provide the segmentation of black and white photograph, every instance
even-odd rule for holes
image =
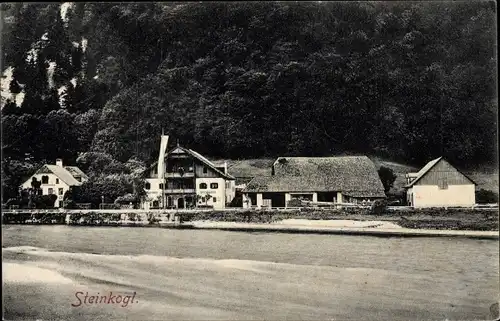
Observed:
[[[496,1],[351,1],[43,2],[8,2],[0,4],[2,271],[2,320],[342,320],[407,321],[498,320],[500,299],[497,7]]]

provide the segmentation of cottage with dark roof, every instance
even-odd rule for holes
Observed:
[[[385,198],[384,188],[373,163],[367,156],[343,156],[341,157],[280,157],[273,163],[270,176],[262,176],[253,178],[244,189],[244,207],[287,207],[289,201],[295,199],[302,199],[314,202],[345,203],[355,203],[370,202],[377,199]]]
[[[410,206],[417,207],[472,207],[475,203],[475,189],[476,183],[470,178],[461,172],[442,157],[429,161],[418,173],[410,173],[406,174],[407,184],[405,187],[407,192],[407,201]]]
[[[79,186],[88,179],[88,176],[76,166],[63,166],[63,159],[57,159],[55,165],[51,164],[45,164],[39,169],[22,184],[20,188],[24,189],[31,188],[31,183],[34,177],[35,179],[41,182],[42,195],[56,194],[58,198],[53,206],[57,208],[62,206],[64,194],[71,186]]]

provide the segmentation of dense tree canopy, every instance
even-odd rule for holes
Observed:
[[[457,164],[495,162],[497,138],[496,62],[496,7],[494,2],[473,2],[336,2],[182,3],[73,3],[64,20],[59,13],[60,4],[14,3],[1,5],[6,22],[2,32],[5,68],[14,68],[10,92],[26,94],[23,102],[17,110],[11,101],[2,109],[3,153],[21,162],[28,155],[36,162],[52,161],[59,156],[73,163],[81,152],[106,153],[118,162],[126,162],[132,157],[148,163],[157,152],[162,127],[172,137],[208,156],[234,158],[286,155],[332,155],[342,153],[374,154],[419,165],[441,154]]]

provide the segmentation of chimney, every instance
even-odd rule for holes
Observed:
[[[57,158],[59,159],[56,159],[56,165],[62,167],[63,167],[63,160],[61,158]]]
[[[162,135],[161,138],[159,155],[157,167],[158,177],[159,179],[163,179],[164,177],[165,162],[164,161],[165,156],[168,143],[168,140],[169,136],[167,135]]]

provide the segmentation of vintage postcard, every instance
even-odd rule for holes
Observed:
[[[200,2],[15,2],[0,4],[1,48],[2,287],[4,320],[429,320],[494,320],[499,318],[500,283],[499,264],[497,34],[497,3],[493,1],[364,1],[352,2],[314,1]]]

